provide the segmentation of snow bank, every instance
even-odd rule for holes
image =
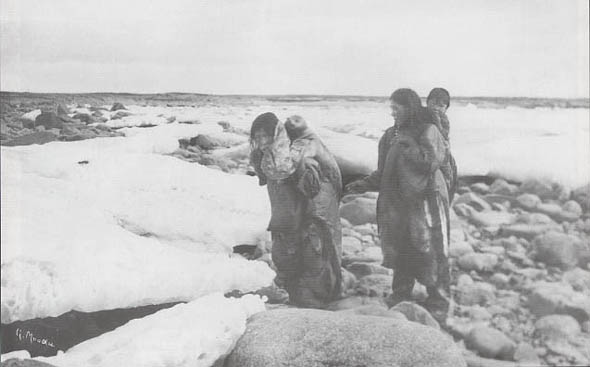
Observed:
[[[588,109],[544,108],[529,109],[516,107],[500,109],[479,108],[473,105],[452,106],[449,112],[453,150],[459,166],[460,174],[479,175],[496,174],[520,181],[532,177],[545,177],[576,188],[590,181],[590,118]],[[338,101],[315,103],[274,103],[251,105],[207,105],[196,107],[140,107],[136,112],[155,116],[180,116],[188,121],[197,119],[204,124],[215,124],[219,121],[226,121],[237,127],[249,129],[251,123],[258,114],[269,111],[274,112],[282,120],[293,114],[301,115],[326,141],[344,166],[355,170],[360,169],[363,173],[376,166],[377,152],[377,141],[385,129],[394,124],[387,103]],[[337,130],[345,129],[346,134],[369,138],[365,140],[354,140],[322,131],[321,127]]]
[[[328,130],[323,128],[316,128],[315,130],[330,151],[334,155],[343,175],[367,175],[374,171],[377,167],[377,161],[378,157],[377,148],[377,142],[373,140],[357,136],[334,132]]]
[[[270,210],[266,190],[258,186],[256,179],[248,176],[231,175],[164,155],[178,148],[178,137],[218,131],[220,126],[171,124],[151,129],[126,129],[127,137],[90,140],[66,143],[58,142],[37,146],[2,148],[1,232],[2,278],[2,322],[58,315],[72,309],[90,311],[194,299],[212,292],[236,290],[249,291],[268,285],[275,275],[266,264],[229,256],[233,246],[245,243],[255,244],[267,238],[266,228]]]
[[[10,359],[30,359],[31,357],[29,352],[25,350],[18,350],[20,351],[15,351],[2,354],[0,358],[0,362],[4,362]]]
[[[264,303],[256,296],[247,295],[239,299],[228,299],[219,294],[214,294],[199,299],[190,303],[178,305],[143,318],[134,320],[115,330],[75,346],[65,353],[54,357],[37,359],[59,367],[80,366],[108,367],[117,366],[136,366],[151,367],[162,366],[189,367],[210,366],[221,357],[229,353],[246,328],[246,318],[258,312],[264,311]]]
[[[39,109],[38,109],[26,113],[21,116],[21,119],[26,120],[33,121],[37,120],[35,119],[43,112]]]
[[[529,109],[517,108],[495,109],[480,109],[473,107],[450,109],[452,147],[458,166],[460,174],[496,174],[519,181],[529,178],[548,178],[574,188],[590,182],[590,117],[587,109],[551,109],[545,108]]]

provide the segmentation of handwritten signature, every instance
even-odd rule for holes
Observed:
[[[16,331],[16,337],[17,337],[19,341],[27,341],[30,343],[37,343],[43,345],[44,345],[55,348],[55,345],[49,340],[45,338],[41,338],[37,337],[30,331],[21,329],[22,328],[17,328]]]

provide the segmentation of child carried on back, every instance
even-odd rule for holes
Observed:
[[[430,92],[427,98],[427,107],[434,112],[435,123],[446,142],[448,147],[448,156],[445,162],[441,166],[441,171],[445,178],[449,192],[449,201],[452,202],[457,186],[457,168],[455,160],[450,151],[450,123],[446,114],[446,112],[450,105],[450,94],[445,88],[433,88]]]

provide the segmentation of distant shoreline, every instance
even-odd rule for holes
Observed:
[[[304,103],[339,102],[372,102],[379,103],[387,101],[388,96],[331,95],[286,94],[282,95],[230,95],[174,92],[164,93],[121,93],[101,92],[79,93],[49,93],[27,92],[16,92],[0,91],[0,101],[9,103],[14,99],[19,101],[50,98],[54,101],[58,101],[62,103],[87,103],[92,104],[99,103],[110,104],[116,101],[133,104],[138,103],[160,105],[164,103],[174,106],[183,106],[195,104],[214,102],[235,102]],[[471,97],[459,96],[453,96],[451,104],[462,106],[470,104],[483,108],[504,108],[510,106],[529,108],[545,107],[552,108],[590,108],[590,98],[552,98],[530,97],[491,97],[475,96]]]

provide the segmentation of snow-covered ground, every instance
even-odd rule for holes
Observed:
[[[575,187],[590,182],[590,114],[588,109],[554,108],[538,108],[530,109],[517,107],[497,108],[479,108],[474,105],[451,106],[448,113],[451,124],[452,147],[461,175],[477,175],[496,174],[519,181],[532,177],[545,177]],[[258,114],[269,111],[273,112],[282,119],[294,114],[302,115],[314,128],[325,127],[334,130],[375,140],[379,138],[384,130],[393,124],[387,103],[342,101],[330,102],[274,103],[251,105],[208,105],[197,107],[179,107],[127,106],[134,115],[120,120],[114,120],[107,123],[116,126],[166,123],[166,119],[174,116],[180,121],[198,121],[212,124],[225,120],[238,127],[248,129],[252,121]],[[352,150],[348,155],[366,161],[369,168],[376,164],[376,145],[362,140],[354,147],[343,141],[334,146]]]
[[[230,256],[233,246],[245,243],[255,244],[267,237],[265,230],[269,216],[269,206],[265,188],[258,187],[256,178],[228,174],[165,155],[178,147],[178,137],[221,130],[219,126],[169,124],[151,129],[131,129],[128,137],[89,140],[70,143],[57,142],[39,146],[2,148],[1,233],[2,249],[2,322],[59,315],[70,310],[91,311],[183,300],[188,301],[213,292],[224,292],[236,289],[251,291],[270,284],[275,274],[266,264]]]
[[[239,299],[226,298],[221,294],[212,294],[186,304],[181,304],[145,317],[141,319],[133,320],[118,329],[74,346],[65,353],[54,357],[36,359],[61,367],[71,367],[85,366],[102,367],[125,366],[142,366],[207,367],[212,365],[217,359],[229,353],[246,328],[246,319],[253,314],[265,310],[263,301],[257,296],[247,295]]]

